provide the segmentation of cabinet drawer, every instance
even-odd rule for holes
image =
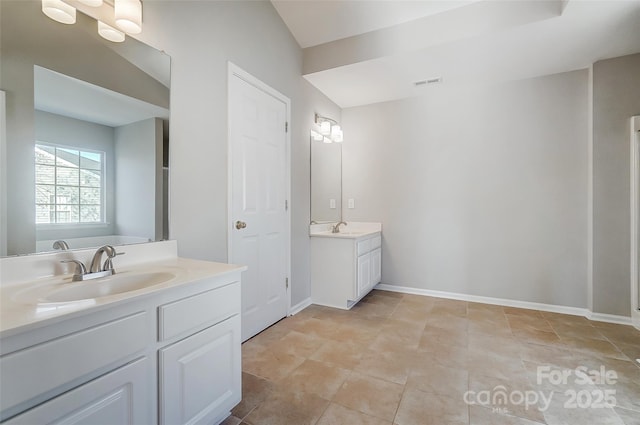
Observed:
[[[140,312],[135,314],[82,331],[3,356],[0,360],[0,369],[2,373],[0,406],[3,411],[113,363],[127,356],[143,350],[148,343],[146,313]]]
[[[357,242],[357,256],[359,256],[368,252],[371,250],[371,239],[368,239]]]
[[[159,321],[159,341],[167,340],[190,331],[192,333],[207,326],[217,323],[240,312],[240,285],[238,281],[234,283],[202,293],[158,307]]]
[[[381,236],[376,236],[372,238],[371,239],[371,247],[370,245],[371,250],[381,247]]]
[[[147,358],[142,358],[116,370],[65,393],[5,422],[6,425],[20,425],[47,424],[55,425],[96,424],[107,424],[130,425],[151,423],[151,404],[148,400],[148,396],[151,392],[148,376],[149,367]]]

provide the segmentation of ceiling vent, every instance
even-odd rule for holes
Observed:
[[[416,87],[433,84],[441,83],[442,81],[442,77],[434,77],[436,78],[431,78],[424,80],[416,81],[413,83]]]

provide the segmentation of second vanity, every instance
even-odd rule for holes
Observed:
[[[381,223],[368,223],[350,222],[346,225],[340,225],[337,233],[332,232],[335,224],[324,224],[312,225],[310,229],[311,248],[311,302],[315,304],[344,309],[349,309],[374,288],[381,280],[381,260],[382,256],[381,245]]]
[[[0,347],[1,392],[0,419],[5,424],[63,423],[164,424],[208,424],[221,422],[241,399],[240,276],[245,267],[177,258],[175,241],[148,244],[155,253],[142,253],[148,260],[142,264],[114,265],[118,271],[112,282],[108,280],[71,283],[69,275],[61,284],[67,292],[44,290],[59,274],[27,283],[5,283],[19,275],[16,264],[36,270],[46,262],[47,257],[35,256],[3,260],[1,296]],[[87,299],[72,285],[95,285],[96,282],[117,288],[113,294]],[[118,286],[141,282],[141,278],[152,279],[146,286],[118,293]],[[124,246],[128,257],[135,257],[144,246]],[[59,257],[72,254],[50,254],[59,268]]]

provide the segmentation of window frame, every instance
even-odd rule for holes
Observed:
[[[80,221],[76,222],[55,222],[39,223],[34,219],[36,227],[43,230],[50,229],[73,228],[73,229],[107,227],[108,225],[106,214],[106,194],[107,190],[106,185],[106,152],[101,150],[48,142],[37,140],[34,146],[34,192],[39,183],[35,181],[36,177],[36,172],[35,167],[38,163],[35,157],[35,150],[40,146],[56,149],[65,149],[77,151],[80,158],[82,153],[99,154],[101,159],[100,178],[100,221],[84,222]],[[78,204],[60,204],[63,205],[77,205],[79,209],[78,214],[78,220],[81,220],[80,209],[81,205],[80,198],[80,189],[85,186],[81,186],[81,171],[84,170],[94,172],[98,171],[92,169],[83,167],[78,163],[78,185],[63,185],[57,183],[57,171],[58,165],[56,159],[53,164],[54,170],[54,184],[39,184],[45,185],[53,186],[56,195],[59,187],[71,187],[78,188]],[[53,205],[57,210],[57,195],[55,197],[56,203],[40,204],[34,201],[34,206],[43,205]],[[54,217],[57,221],[57,214],[54,213]],[[57,158],[57,151],[53,157]]]

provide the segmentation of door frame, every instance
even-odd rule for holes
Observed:
[[[288,129],[285,133],[286,152],[285,157],[285,194],[288,207],[285,212],[286,216],[285,233],[285,253],[286,261],[285,270],[289,283],[287,290],[287,305],[285,317],[289,315],[291,308],[292,281],[291,276],[291,102],[289,98],[229,61],[227,76],[227,181],[228,185],[227,194],[227,262],[233,263],[232,239],[233,223],[232,199],[233,193],[232,142],[230,135],[231,85],[232,78],[237,77],[258,89],[284,103],[286,107],[286,121]]]
[[[631,277],[631,317],[633,325],[640,330],[640,295],[639,291],[640,271],[640,264],[638,264],[640,229],[640,195],[639,191],[640,173],[640,116],[635,116],[630,118],[630,159],[631,163],[630,198],[631,212],[630,216],[631,244],[631,257],[630,261]]]
[[[0,257],[7,256],[7,208],[6,195],[7,191],[6,184],[7,175],[6,168],[6,130],[6,92],[0,89]]]

